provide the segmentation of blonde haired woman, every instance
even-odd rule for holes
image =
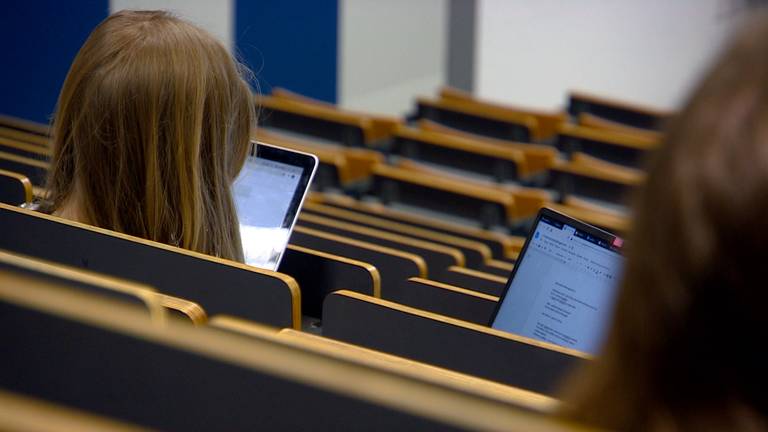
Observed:
[[[101,227],[241,262],[243,256],[231,187],[245,160],[255,117],[250,89],[240,74],[240,68],[220,42],[206,32],[165,12],[153,11],[121,11],[109,17],[96,27],[78,53],[64,82],[53,123],[53,158],[48,184],[50,211],[56,215]]]

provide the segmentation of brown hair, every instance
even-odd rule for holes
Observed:
[[[622,430],[752,430],[766,427],[768,407],[764,361],[758,353],[764,336],[756,331],[766,329],[765,306],[768,302],[768,189],[768,19],[763,16],[738,35],[695,92],[685,108],[673,122],[665,143],[652,160],[647,181],[636,200],[634,226],[628,244],[627,264],[610,334],[599,357],[571,380],[566,388],[564,412],[568,416],[597,426]]]
[[[203,30],[161,11],[123,11],[110,16],[95,28],[75,58],[60,93],[53,125],[53,160],[48,182],[49,200],[54,210],[74,202],[78,219],[90,224],[221,257],[242,261],[243,256],[231,185],[244,163],[255,118],[250,89],[241,74],[242,70],[219,41]]]

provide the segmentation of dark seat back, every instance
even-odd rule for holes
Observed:
[[[302,209],[303,214],[315,214],[341,221],[345,221],[372,228],[398,234],[403,234],[414,238],[428,241],[458,249],[464,255],[466,267],[480,268],[486,260],[492,258],[492,251],[487,245],[481,242],[459,236],[421,227],[404,221],[394,221],[329,205],[307,202]]]
[[[652,130],[660,130],[664,125],[666,118],[658,113],[649,112],[645,109],[632,107],[624,104],[606,100],[602,100],[599,98],[577,93],[569,93],[568,108],[569,114],[575,117],[582,113],[589,113],[603,118],[635,127]]]
[[[373,265],[363,262],[340,256],[295,245],[288,245],[280,264],[279,271],[293,277],[301,287],[302,314],[318,318],[322,317],[322,304],[326,295],[335,291],[345,289],[377,297],[381,294],[381,280],[379,272]]]
[[[502,182],[519,180],[520,174],[516,160],[474,151],[470,148],[462,148],[442,146],[428,140],[402,135],[395,135],[389,153],[407,158],[469,172],[475,175],[481,175],[495,181]]]
[[[300,327],[299,289],[294,279],[286,275],[258,269],[233,262],[142,239],[67,221],[63,219],[0,204],[0,248],[13,252],[146,284],[155,288],[162,293],[183,298],[197,303],[211,314],[228,314],[277,327]]]
[[[326,205],[394,222],[403,222],[418,227],[483,243],[490,248],[493,256],[499,258],[507,256],[509,250],[515,242],[521,244],[522,240],[495,232],[482,230],[476,228],[442,221],[408,212],[394,210],[380,206],[372,206],[371,204],[337,197],[333,195],[321,195],[321,202]],[[469,264],[469,255],[465,252]]]
[[[400,304],[481,325],[486,325],[490,320],[499,298],[493,296],[435,281],[418,278],[411,278],[403,282],[402,299],[391,299]]]
[[[445,272],[448,267],[457,265],[463,266],[466,260],[460,250],[447,246],[397,233],[393,233],[373,228],[361,226],[353,223],[344,222],[318,215],[308,213],[300,215],[298,222],[301,226],[315,229],[349,238],[355,239],[415,254],[423,258],[427,264],[428,274],[436,276]]]
[[[49,163],[28,157],[13,154],[0,150],[0,170],[4,170],[18,173],[26,177],[36,186],[43,186],[45,185]]]
[[[50,151],[48,148],[38,144],[30,143],[10,138],[4,137],[0,134],[0,151],[39,160],[48,161],[50,155]]]
[[[574,351],[453,319],[354,293],[342,291],[329,295],[324,306],[323,327],[324,336],[372,349],[431,364],[545,394],[555,395],[562,379],[587,358]]]
[[[0,169],[0,203],[15,205],[19,205],[23,203],[31,202],[32,198],[32,185],[28,178],[21,174],[14,172]]]
[[[567,171],[554,168],[550,172],[550,177],[553,188],[556,190],[559,197],[559,201],[563,202],[569,197],[585,198],[598,201],[620,205],[627,205],[630,198],[636,187],[626,184]]]
[[[590,139],[573,134],[561,131],[556,138],[556,148],[570,157],[573,153],[580,152],[600,159],[609,162],[633,168],[642,168],[647,158],[652,150],[643,149],[635,147],[617,144],[608,140]]]
[[[429,180],[431,176],[391,167],[380,167],[375,170],[371,189],[371,193],[379,198],[385,205],[392,204],[401,204],[424,209],[466,219],[470,223],[480,224],[484,228],[508,225],[508,217],[507,210],[501,202],[478,195],[458,184],[455,188],[435,187]],[[495,196],[501,196],[500,192]]]
[[[90,294],[111,299],[136,306],[145,311],[148,317],[159,323],[164,322],[165,312],[162,307],[160,297],[152,287],[108,277],[95,273],[75,269],[10,253],[0,249],[0,271],[11,271],[16,274],[29,276],[56,284],[63,284]]]
[[[308,248],[328,252],[340,256],[357,259],[371,264],[378,269],[381,280],[381,297],[386,298],[396,298],[400,296],[401,282],[411,277],[427,277],[427,266],[422,258],[413,254],[361,241],[348,238],[297,225],[294,230],[291,237],[290,243]]]
[[[532,135],[529,126],[521,123],[500,120],[459,111],[445,106],[439,103],[435,103],[427,101],[418,101],[415,119],[428,119],[451,127],[460,130],[501,139],[523,142],[530,142]]]
[[[435,280],[456,286],[468,289],[490,295],[500,297],[506,285],[508,278],[498,276],[459,267],[452,267],[440,278],[435,278]]]

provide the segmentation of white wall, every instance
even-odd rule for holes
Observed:
[[[339,33],[338,94],[339,104],[346,108],[396,115],[401,115],[413,108],[413,100],[416,95],[431,95],[445,82],[446,55],[445,50],[447,14],[447,0],[340,0]]]
[[[719,49],[736,19],[731,0],[550,0],[478,0],[478,11],[475,82],[475,92],[480,97],[534,107],[551,108],[563,106],[568,89],[578,89],[666,109],[675,109]]]
[[[114,12],[125,9],[130,9],[134,10],[147,9],[155,10],[159,9],[172,11],[179,16],[205,29],[220,39],[230,50],[233,46],[234,24],[234,0],[110,0],[110,11]]]

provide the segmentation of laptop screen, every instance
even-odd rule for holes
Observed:
[[[313,156],[265,145],[259,143],[257,154],[248,157],[242,170],[234,183],[234,194],[246,264],[275,271],[287,245],[294,222],[314,171]]]
[[[555,212],[544,209],[540,214],[520,256],[498,308],[491,326],[494,328],[589,353],[595,353],[601,345],[611,314],[623,263],[623,258],[620,253],[621,239]]]

